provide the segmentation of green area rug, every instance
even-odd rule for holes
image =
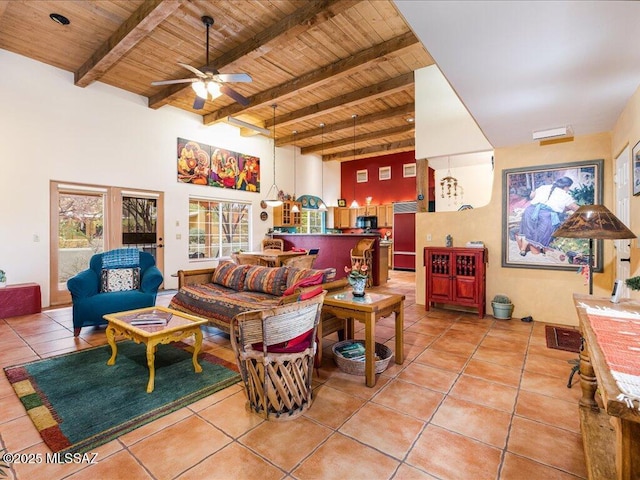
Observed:
[[[155,361],[155,390],[151,393],[145,392],[149,376],[145,346],[130,341],[118,342],[118,351],[115,366],[105,365],[111,354],[111,348],[106,345],[3,369],[6,375],[46,444],[54,452],[87,452],[124,434],[193,402],[238,382],[240,378],[235,365],[208,353],[201,352],[198,358],[203,371],[195,374],[189,345],[180,342],[158,346]]]

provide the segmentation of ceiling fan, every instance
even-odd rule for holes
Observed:
[[[173,80],[157,81],[150,83],[155,86],[185,83],[190,83],[197,96],[192,107],[197,110],[204,107],[208,95],[210,95],[212,100],[223,94],[227,95],[243,106],[249,105],[250,101],[245,97],[228,86],[224,83],[243,82],[252,82],[251,76],[245,73],[229,74],[221,74],[215,68],[209,67],[209,30],[214,21],[212,17],[208,16],[202,16],[201,19],[206,28],[206,66],[201,70],[186,64],[178,62],[179,65],[189,70],[197,77]]]

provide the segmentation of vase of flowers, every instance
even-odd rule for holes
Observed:
[[[345,266],[345,271],[347,274],[347,279],[349,283],[353,289],[353,295],[357,297],[363,297],[365,294],[365,289],[368,277],[368,268],[366,264],[359,262],[355,262],[351,268]]]

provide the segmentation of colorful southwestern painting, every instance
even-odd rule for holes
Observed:
[[[182,138],[178,138],[177,151],[177,176],[179,182],[256,192],[260,192],[260,158],[254,156],[231,151]]]

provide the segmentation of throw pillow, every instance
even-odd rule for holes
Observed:
[[[246,274],[244,285],[244,290],[250,291],[267,293],[276,296],[282,296],[285,286],[287,275],[287,269],[283,267],[274,268],[262,266],[250,266]]]
[[[318,286],[317,288],[311,289],[306,290],[301,293],[298,300],[300,301],[307,300],[321,294],[324,291],[322,287]]]
[[[216,268],[212,276],[212,282],[235,290],[240,291],[244,289],[244,284],[247,270],[251,265],[237,265],[230,261],[221,261]]]
[[[101,274],[101,292],[113,292],[135,290],[140,289],[140,270],[139,266],[134,268],[118,268],[102,269]]]
[[[284,291],[283,295],[290,295],[294,293],[299,288],[310,286],[318,285],[323,283],[324,275],[323,271],[318,271],[317,273],[309,277],[303,278],[296,283],[290,286]]]
[[[335,276],[335,268],[329,268],[321,270],[316,269],[302,268],[297,268],[289,267],[289,272],[287,276],[287,287],[290,287],[303,280],[307,278],[312,277],[318,274],[318,272],[322,273],[323,277],[321,283],[325,283],[332,280]]]
[[[107,251],[102,254],[102,269],[135,267],[139,266],[140,262],[139,256],[140,252],[138,249],[132,248],[124,248]]]
[[[267,347],[267,352],[274,353],[298,353],[303,351],[311,345],[312,339],[313,329],[301,334],[300,335],[285,342],[271,345]],[[259,342],[251,345],[254,350],[263,350],[263,343]]]

